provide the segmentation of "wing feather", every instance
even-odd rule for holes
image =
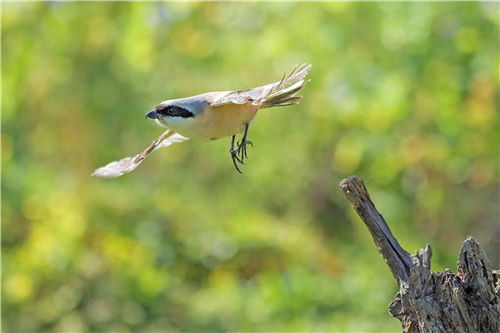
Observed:
[[[132,171],[136,168],[153,152],[158,149],[169,146],[174,143],[179,143],[190,139],[170,130],[166,130],[144,150],[140,153],[131,157],[126,157],[120,160],[111,162],[106,165],[95,170],[92,174],[92,176],[103,178],[115,178]]]
[[[208,101],[212,107],[228,104],[242,104],[251,103],[255,105],[259,104],[272,94],[292,84],[304,79],[311,68],[311,64],[303,64],[301,65],[295,65],[289,74],[284,75],[281,80],[265,85],[258,87],[245,90],[235,91],[229,91],[214,93]]]

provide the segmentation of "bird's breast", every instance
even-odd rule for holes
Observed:
[[[185,136],[193,138],[198,138],[210,140],[231,136],[243,131],[246,123],[250,123],[255,116],[259,106],[248,104],[228,104],[215,107],[207,106],[201,113],[194,117],[188,119],[183,129],[178,129],[179,133]]]

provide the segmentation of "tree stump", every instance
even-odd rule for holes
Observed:
[[[470,235],[463,243],[458,260],[456,275],[447,269],[441,273],[432,272],[430,267],[432,254],[430,245],[413,255],[404,250],[393,235],[383,217],[376,209],[362,180],[354,175],[341,181],[340,187],[370,231],[379,252],[389,267],[400,289],[389,306],[389,313],[401,321],[404,332],[500,332],[500,290],[499,271],[493,271],[486,255],[476,241]]]

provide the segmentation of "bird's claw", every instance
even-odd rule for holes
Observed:
[[[247,152],[247,145],[251,145],[253,148],[253,144],[251,141],[247,140],[242,140],[242,141],[237,143],[237,146],[236,153],[239,154],[239,159],[241,162],[241,164],[244,164],[244,160],[247,159],[248,159]]]
[[[238,155],[239,155],[239,151],[237,148],[236,150],[232,148],[229,151],[233,160],[237,160],[236,161],[243,164],[244,163],[240,158]]]
[[[244,166],[244,159],[248,159],[247,150],[247,145],[251,145],[253,148],[253,144],[250,140],[246,140],[248,129],[248,123],[245,128],[244,134],[241,140],[236,142],[236,148],[235,145],[235,136],[232,137],[230,150],[229,150],[234,165],[236,169],[239,173],[242,173],[238,166],[238,163]]]
[[[243,163],[234,155],[232,155],[232,158],[233,164],[238,173],[242,174],[242,171],[239,169],[238,164],[239,163]]]

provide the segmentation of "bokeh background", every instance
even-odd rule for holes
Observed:
[[[4,332],[291,331],[400,331],[399,322],[387,314],[387,307],[398,287],[376,250],[370,236],[337,187],[340,179],[355,173],[365,180],[374,200],[405,249],[413,252],[429,243],[434,247],[433,270],[454,269],[462,241],[470,234],[478,240],[496,268],[499,264],[499,233],[498,3],[119,3],[50,2],[44,3],[2,3],[2,319]],[[106,180],[89,177],[92,170],[110,161],[138,153],[163,131],[144,117],[145,112],[162,100],[188,96],[212,90],[243,89],[277,80],[296,63],[312,62],[313,68],[300,105],[263,110],[251,128],[250,137],[254,144],[242,176],[234,171],[228,151],[229,139],[207,142],[193,140],[156,152],[133,173],[117,179]]]

